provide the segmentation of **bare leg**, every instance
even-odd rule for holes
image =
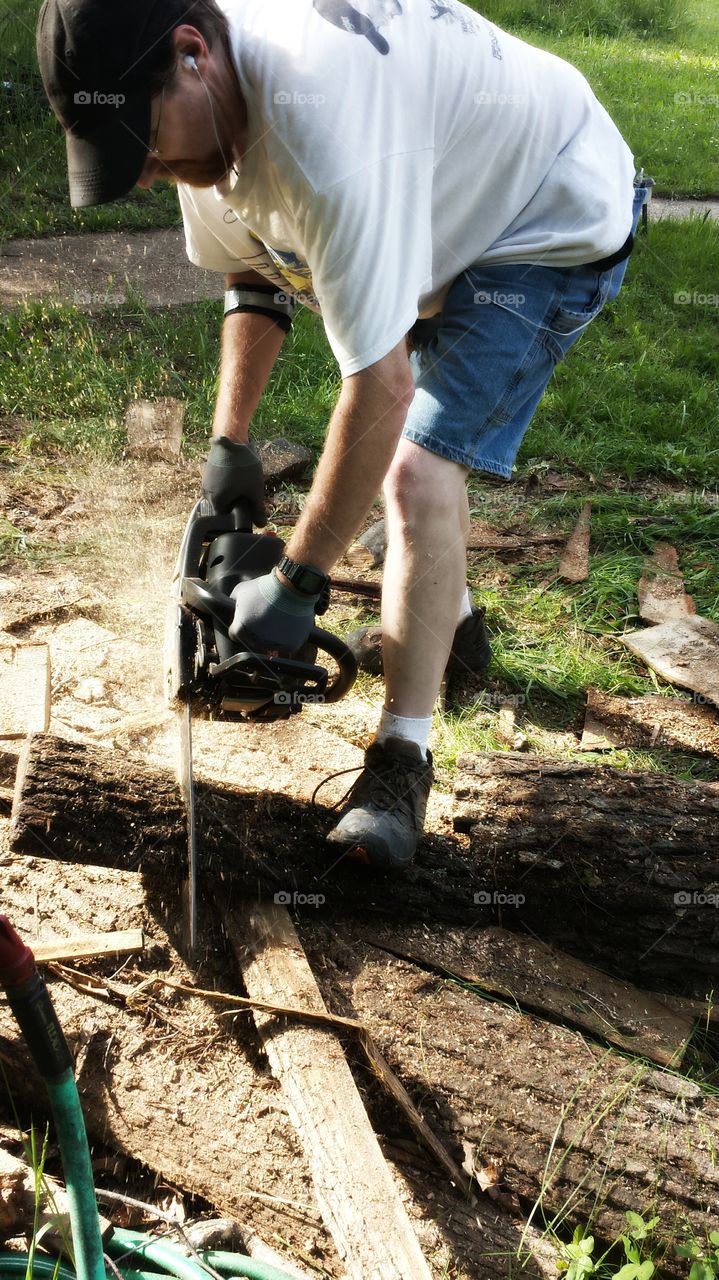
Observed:
[[[462,597],[466,587],[466,541],[469,528],[469,514],[466,490],[466,468],[401,438],[384,486],[388,540],[384,571],[381,615],[386,689],[385,708],[402,717],[426,717],[432,714],[460,613]]]

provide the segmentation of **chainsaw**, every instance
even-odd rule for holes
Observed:
[[[343,641],[319,627],[312,628],[307,644],[294,656],[252,651],[228,635],[236,607],[231,592],[240,583],[268,574],[280,562],[285,542],[273,532],[254,533],[247,503],[239,502],[229,514],[218,514],[208,499],[201,499],[195,506],[186,525],[173,578],[165,641],[165,664],[168,703],[180,713],[180,782],[188,820],[189,877],[188,940],[191,955],[197,946],[197,832],[193,774],[192,717],[242,722],[282,720],[300,712],[305,705],[335,703],[349,691],[357,675],[356,660]],[[329,605],[329,592],[318,602],[317,613],[323,613]],[[333,672],[317,660],[320,653],[332,659]]]

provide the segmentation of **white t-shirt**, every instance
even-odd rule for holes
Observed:
[[[356,0],[357,8],[348,0],[220,0],[230,24],[233,55],[248,111],[248,149],[233,179],[214,189],[179,187],[189,258],[198,265],[226,273],[252,268],[319,311],[343,377],[363,369],[390,352],[419,317],[437,313],[450,283],[472,263],[537,263],[565,267],[601,259],[622,246],[631,228],[634,165],[631,152],[582,75],[571,65],[500,30],[456,0]]]

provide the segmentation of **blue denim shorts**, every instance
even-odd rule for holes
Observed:
[[[409,359],[415,381],[415,393],[402,436],[431,451],[469,468],[509,477],[520,445],[554,369],[606,303],[618,296],[628,263],[627,259],[603,271],[590,265],[562,268],[531,264],[475,265],[464,271],[452,284],[439,315],[417,325],[412,334],[416,346]],[[635,186],[632,231],[636,230],[647,192],[645,186]]]

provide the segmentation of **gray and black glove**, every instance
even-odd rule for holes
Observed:
[[[202,494],[211,501],[216,512],[222,514],[231,511],[238,501],[244,499],[249,505],[253,522],[256,526],[263,526],[267,523],[264,502],[264,484],[261,460],[249,444],[236,443],[225,436],[215,436],[212,441],[202,478]]]
[[[228,632],[232,640],[246,645],[249,650],[267,653],[276,652],[283,656],[295,655],[306,642],[314,625],[316,608],[320,595],[301,595],[280,581],[273,570],[265,576],[238,584],[231,593],[235,603],[235,615]]]

